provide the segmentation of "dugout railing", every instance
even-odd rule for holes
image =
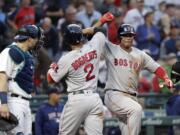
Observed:
[[[180,125],[180,116],[166,116],[165,111],[166,102],[171,95],[169,94],[159,94],[150,93],[146,94],[139,94],[138,98],[144,99],[144,107],[145,107],[144,111],[144,115],[142,119],[142,126],[144,130],[145,134],[143,132],[143,135],[156,135],[156,131],[154,130],[158,129],[155,127],[165,127],[165,128],[169,126]],[[32,113],[35,114],[39,106],[43,103],[48,101],[48,99],[47,95],[37,95],[39,96],[34,96],[31,101],[31,105]],[[114,118],[110,118],[112,119],[105,119],[104,122],[104,126],[105,128],[114,127],[118,127],[118,119]],[[60,102],[66,103],[65,102],[67,101],[67,96],[65,95],[61,95]],[[34,121],[34,118],[33,119]]]

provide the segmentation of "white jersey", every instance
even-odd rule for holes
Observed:
[[[144,8],[141,14],[139,10],[135,8],[136,9],[132,9],[127,12],[124,18],[124,23],[126,23],[132,25],[134,28],[136,30],[138,26],[144,24],[144,19],[143,15],[145,11],[145,10]]]
[[[91,90],[95,91],[97,87],[97,83],[99,68],[100,54],[101,56],[102,49],[105,43],[105,37],[102,33],[98,32],[99,33],[96,33],[90,41],[83,45],[83,47],[81,49],[75,50],[72,51],[63,56],[62,57],[58,62],[58,69],[56,73],[53,69],[48,70],[50,71],[49,72],[54,81],[57,82],[63,78],[64,77],[66,77],[66,82],[68,87],[67,90],[69,92],[83,90]]]
[[[105,89],[114,89],[122,91],[134,93],[135,92],[137,93],[136,89],[137,91],[138,80],[139,74],[142,69],[146,69],[150,71],[151,72],[155,72],[155,71],[160,65],[153,60],[152,58],[142,51],[136,48],[132,47],[132,51],[129,53],[122,49],[121,47],[110,42],[107,42],[106,46],[105,44],[105,49],[103,54],[106,59],[106,62],[108,71],[107,75],[108,77]]]
[[[11,58],[9,54],[9,52],[10,48],[7,48],[3,50],[0,54],[0,72],[5,72],[9,79],[10,78],[15,78],[15,77],[19,70],[20,69],[24,66],[24,62],[21,63],[17,65]],[[31,98],[31,95],[26,93],[25,91],[21,89],[15,81],[9,80],[8,83],[8,92],[13,93],[15,93],[24,97]],[[16,44],[14,43],[13,43],[14,45]]]

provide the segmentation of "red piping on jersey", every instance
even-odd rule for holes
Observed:
[[[158,77],[161,79],[165,80],[165,79],[169,78],[167,74],[167,73],[164,68],[160,66],[160,67],[157,68],[155,72],[155,73],[157,76]]]

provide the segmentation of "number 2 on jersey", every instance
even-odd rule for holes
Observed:
[[[87,74],[85,78],[86,78],[86,82],[87,81],[91,80],[95,78],[95,75],[92,75],[92,73],[94,69],[94,68],[93,64],[90,63],[88,64],[84,67],[84,70]]]

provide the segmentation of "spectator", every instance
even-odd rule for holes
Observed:
[[[44,16],[50,17],[52,21],[53,25],[57,26],[55,25],[57,25],[58,19],[64,15],[63,11],[61,7],[61,2],[65,1],[63,0],[64,1],[60,0],[44,0],[43,4],[43,8]],[[67,3],[68,0],[66,0]],[[64,4],[66,5],[65,2]]]
[[[169,98],[167,103],[166,110],[168,116],[180,116],[180,106],[179,108],[180,104],[180,84],[178,84],[175,88],[175,89],[172,96]],[[180,126],[178,125],[176,126],[171,126],[169,129],[169,133],[167,134],[172,135],[179,135],[180,133]]]
[[[175,20],[171,22],[170,27],[171,25],[170,29],[170,33],[169,38],[165,39],[162,43],[161,48],[161,55],[160,53],[161,57],[162,57],[170,53],[174,53],[177,54],[178,52],[178,47],[177,49],[178,45],[176,48],[176,41],[178,40],[180,32],[180,28],[179,23]]]
[[[169,37],[170,31],[170,27],[171,21],[175,16],[175,5],[173,4],[166,4],[166,8],[165,13],[160,19],[159,23],[160,29],[162,34],[161,34],[163,39],[167,37],[168,35]]]
[[[61,37],[62,37],[62,36],[64,33],[66,26],[68,26],[70,24],[77,24],[81,26],[83,29],[84,27],[84,26],[82,22],[77,20],[76,19],[76,14],[77,12],[74,6],[71,5],[66,9],[65,14],[65,18],[59,20],[58,24],[57,28],[58,26],[58,29],[60,32]],[[62,39],[62,51],[70,51],[71,49],[64,41],[62,38],[60,39]]]
[[[102,14],[103,14],[114,9],[115,8],[117,7],[114,5],[115,0],[104,0],[104,1],[101,6],[100,11]]]
[[[144,4],[144,0],[136,0],[137,4],[137,7],[129,10],[129,12],[128,10],[124,18],[124,23],[131,24],[135,29],[136,30],[138,26],[144,24],[144,19],[142,14],[145,12]]]
[[[0,52],[8,45],[9,45],[11,41],[9,38],[8,40],[7,27],[8,26],[4,25],[6,24],[0,21]]]
[[[16,30],[22,26],[28,24],[34,24],[35,22],[35,14],[34,7],[30,6],[30,0],[21,0],[20,3],[20,7],[15,10],[10,16],[8,21],[10,25],[11,27],[12,25],[12,28]]]
[[[45,48],[47,49],[49,57],[53,58],[53,60],[56,60],[56,58],[60,50],[59,45],[59,34],[57,30],[53,25],[50,18],[49,17],[45,17],[42,21],[41,26],[44,30],[45,38]]]
[[[47,51],[43,48],[42,47],[39,51],[39,53],[37,57],[37,60],[35,68],[34,78],[34,82],[36,86],[37,90],[37,93],[36,94],[44,93],[44,91],[43,90],[48,88],[48,85],[46,79],[46,74],[48,70],[50,65],[52,62],[52,58],[49,57]]]
[[[35,123],[35,135],[58,135],[59,129],[59,122],[63,108],[64,105],[59,103],[59,93],[58,89],[54,88],[48,91],[48,103],[43,103],[45,104],[41,105],[36,114]]]
[[[77,20],[82,21],[82,22],[85,27],[85,28],[90,27],[94,20],[98,20],[101,16],[101,13],[95,10],[94,8],[94,4],[92,0],[86,0],[85,3],[85,10],[78,12],[76,18]]]
[[[146,12],[144,16],[145,23],[142,25],[138,26],[137,31],[136,42],[137,40],[137,48],[139,48],[141,50],[146,49],[150,51],[150,54],[153,59],[157,60],[159,57],[160,40],[160,34],[158,30],[157,25],[156,27],[153,23],[154,12],[151,10],[150,10]]]
[[[0,0],[0,21],[5,24],[6,22],[7,17],[5,12],[3,11],[4,1],[5,0]]]
[[[158,8],[155,12],[154,17],[154,21],[156,25],[159,23],[160,18],[164,15],[165,15],[166,6],[166,2],[164,1],[163,1],[158,4]]]

